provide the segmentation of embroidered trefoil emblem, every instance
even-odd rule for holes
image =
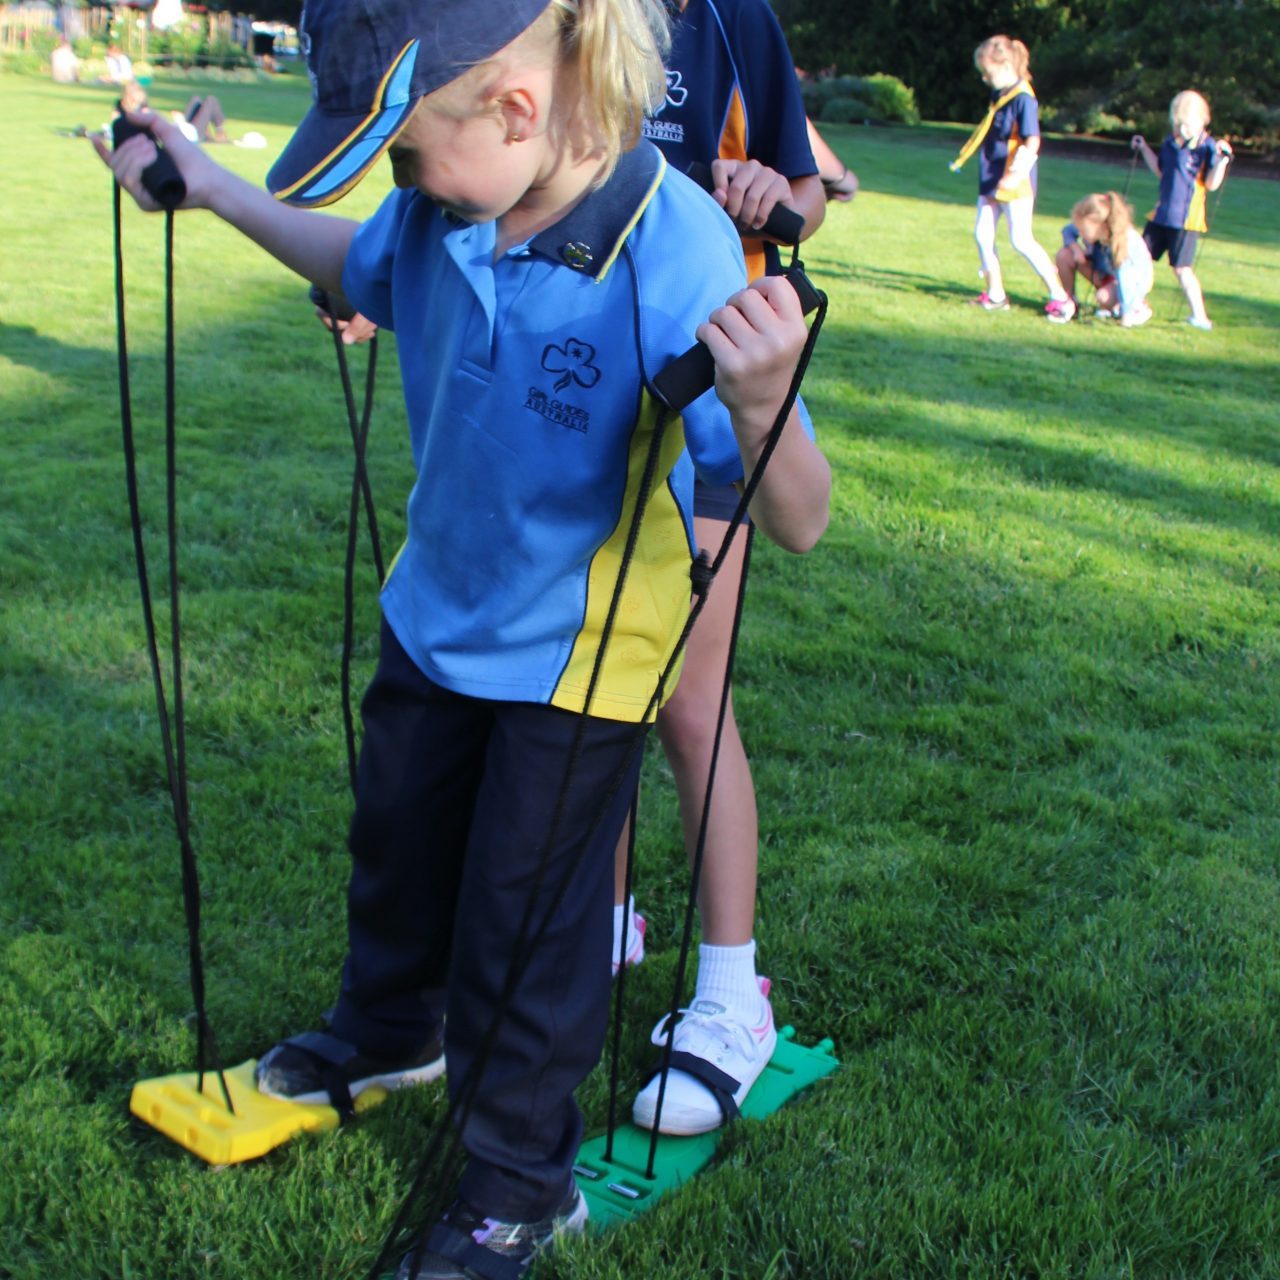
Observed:
[[[678,70],[666,70],[667,90],[665,99],[652,114],[656,117],[668,106],[679,108],[683,106],[687,98],[689,90],[682,82],[682,73]]]
[[[596,353],[592,345],[570,337],[562,347],[550,343],[542,352],[542,369],[561,375],[554,384],[554,391],[563,391],[572,381],[584,388],[594,387],[601,377],[601,371],[592,363]]]

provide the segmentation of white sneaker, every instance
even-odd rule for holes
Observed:
[[[632,967],[642,962],[645,956],[644,939],[647,926],[646,920],[639,912],[633,911],[628,932],[628,946],[624,962],[627,967]],[[611,975],[616,978],[620,968],[617,958],[619,950],[619,940],[615,935],[611,956]]]
[[[1071,322],[1075,318],[1078,309],[1074,299],[1068,298],[1064,299],[1049,299],[1044,308],[1047,319],[1053,323],[1064,324]]]
[[[737,1114],[738,1109],[774,1053],[777,1035],[769,999],[769,979],[759,978],[762,1008],[755,1021],[742,1021],[716,1001],[697,999],[682,1012],[673,1034],[673,1065],[668,1077],[658,1129],[665,1134],[688,1136],[712,1131]],[[662,1074],[659,1070],[643,1088],[633,1104],[633,1120],[638,1127],[653,1129]],[[659,1021],[650,1038],[655,1045],[666,1045],[668,1016]],[[696,1070],[714,1080],[717,1092],[692,1073]]]

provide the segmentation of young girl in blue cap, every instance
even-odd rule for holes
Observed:
[[[583,1128],[572,1091],[597,1061],[607,1018],[612,854],[638,767],[637,736],[688,613],[692,471],[720,484],[752,475],[806,335],[798,298],[785,280],[746,281],[738,235],[714,202],[638,140],[643,115],[663,94],[664,12],[654,0],[309,0],[302,28],[317,100],[267,180],[281,202],[222,169],[162,118],[136,114],[181,169],[188,207],[212,209],[283,262],[396,334],[417,479],[408,504],[408,538],[384,585],[381,661],[363,703],[364,736],[350,839],[349,948],[330,1028],[279,1044],[259,1064],[259,1088],[289,1097],[347,1099],[375,1081],[393,1086],[440,1072],[442,1054],[455,1101],[481,1071],[461,1136],[467,1158],[456,1200],[400,1275],[406,1280],[512,1276],[559,1230],[581,1228],[587,1210],[570,1173]],[[830,473],[799,412],[792,411],[750,508],[760,530],[794,552],[810,548],[826,526]],[[644,462],[662,416],[651,380],[698,336],[715,356],[717,386],[669,422],[645,503]],[[387,151],[398,188],[364,225],[309,211],[347,191]],[[100,155],[144,208],[156,208],[141,181],[156,147],[142,135]]]

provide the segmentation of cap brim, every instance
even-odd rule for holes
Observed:
[[[315,208],[335,202],[355,186],[398,135],[415,108],[417,100],[408,93],[418,49],[417,39],[407,45],[384,77],[372,111],[362,118],[328,116],[313,105],[267,176],[266,184],[271,194],[292,205]]]

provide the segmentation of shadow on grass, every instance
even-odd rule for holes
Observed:
[[[852,265],[838,264],[829,260],[823,265],[847,272],[848,281],[908,293],[920,293],[941,299],[967,301],[975,297],[978,291],[976,286],[969,288],[953,283],[947,283],[923,274],[861,264]]]
[[[83,386],[97,386],[106,378],[114,385],[116,362],[114,352],[96,347],[77,346],[37,330],[31,325],[14,325],[0,321],[0,355],[16,364],[56,377],[83,379]]]
[[[1216,324],[1234,327],[1254,327],[1280,331],[1280,303],[1234,293],[1222,293],[1214,289],[1214,264],[1211,259],[1208,263],[1197,262],[1196,270],[1205,293],[1206,305]],[[1280,379],[1273,389],[1272,399],[1280,394]],[[1179,296],[1178,303],[1181,313],[1187,309]]]
[[[1274,485],[1249,485],[1236,474],[1224,484],[1213,471],[1213,455],[1234,456],[1250,464],[1280,467],[1280,445],[1257,417],[1249,430],[1225,417],[1221,404],[1211,415],[1204,408],[1219,387],[1239,386],[1241,395],[1258,382],[1257,370],[1235,362],[1143,353],[1141,376],[1132,375],[1132,353],[1073,352],[1061,367],[1050,352],[1041,383],[1029,394],[1012,387],[990,364],[991,343],[978,337],[864,334],[845,324],[830,327],[830,341],[845,348],[832,365],[846,370],[855,395],[853,414],[867,435],[909,441],[932,453],[947,449],[959,458],[986,459],[1014,471],[1033,486],[1099,492],[1153,507],[1163,514],[1274,538],[1280,531],[1280,506]],[[1205,458],[1184,458],[1181,476],[1173,467],[1144,466],[1114,455],[1104,431],[1092,442],[1077,439],[1078,432],[1113,422],[1117,438],[1151,438]],[[1074,380],[1087,375],[1098,389],[1083,420],[1073,415]],[[904,395],[895,370],[917,370],[920,376]],[[823,391],[817,388],[809,393],[811,407],[821,422]],[[1206,478],[1199,484],[1186,478],[1188,462],[1198,466]],[[950,405],[962,406],[972,426],[958,420]],[[1071,440],[1054,441],[1055,429],[1073,434]]]

